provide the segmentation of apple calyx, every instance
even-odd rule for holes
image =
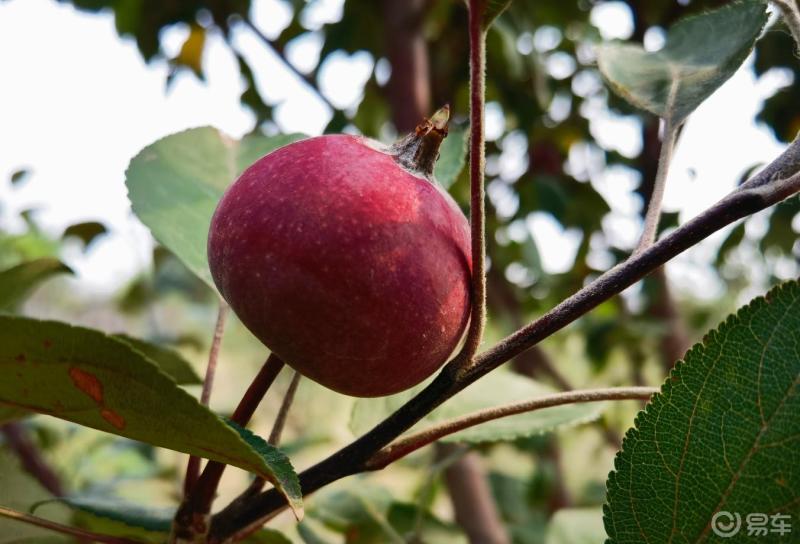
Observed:
[[[432,182],[436,181],[433,174],[435,164],[439,156],[439,149],[443,140],[448,135],[448,123],[450,115],[449,105],[445,105],[433,114],[430,118],[426,118],[416,127],[415,131],[402,138],[389,147],[388,152],[398,164],[411,173]]]

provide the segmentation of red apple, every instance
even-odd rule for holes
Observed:
[[[447,124],[435,139],[436,126],[427,121],[428,132],[419,130],[389,149],[357,135],[327,135],[292,143],[265,156],[249,167],[224,195],[212,219],[208,242],[209,265],[219,291],[249,330],[290,366],[326,387],[348,395],[368,397],[393,394],[418,384],[440,367],[458,345],[470,315],[470,236],[468,222],[453,200],[432,179],[432,168]]]

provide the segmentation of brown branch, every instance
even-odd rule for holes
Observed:
[[[271,445],[276,446],[280,443],[281,436],[287,419],[288,414],[294,399],[295,394],[301,378],[301,374],[295,371],[289,386],[285,394],[271,431],[268,441]]]
[[[31,525],[36,526],[66,535],[70,535],[84,540],[106,544],[142,544],[142,541],[96,533],[65,525],[5,507],[0,506],[0,516]]]
[[[479,455],[474,452],[468,452],[444,469],[444,480],[447,487],[457,523],[466,533],[470,543],[477,544],[509,544],[510,540],[496,506],[493,496],[486,479],[486,474]],[[453,444],[437,444],[437,459],[448,458],[458,446]]]
[[[651,387],[620,387],[612,388],[560,392],[530,400],[481,410],[459,417],[440,422],[428,428],[400,439],[379,451],[366,462],[367,470],[378,470],[399,459],[431,443],[456,432],[490,421],[514,415],[567,404],[613,400],[648,399],[659,389]]]
[[[225,301],[220,298],[217,316],[208,359],[206,371],[201,392],[200,403],[205,406],[209,405],[210,397],[213,386],[216,370],[219,352],[224,331],[225,323],[229,307]],[[188,494],[198,479],[200,467],[200,458],[195,456],[190,456],[188,462],[184,482],[184,497]]]
[[[59,477],[44,458],[39,450],[28,435],[25,428],[19,422],[13,422],[2,425],[2,431],[9,447],[17,456],[23,468],[31,475],[48,491],[56,497],[64,496],[64,490]]]
[[[472,312],[466,342],[463,349],[463,369],[471,366],[472,360],[480,346],[486,321],[486,285],[485,262],[486,245],[485,236],[485,189],[484,185],[485,151],[484,116],[486,32],[483,22],[485,4],[484,0],[469,0],[470,119],[470,139],[469,166],[471,193],[470,206],[472,257],[471,296]]]
[[[800,139],[796,139],[777,159],[754,177],[711,207],[644,250],[608,271],[567,299],[539,319],[502,340],[495,346],[477,356],[473,366],[456,378],[456,371],[464,361],[457,358],[446,365],[440,374],[422,391],[366,434],[300,474],[301,487],[306,495],[334,481],[364,471],[366,462],[376,453],[445,401],[487,373],[573,322],[601,303],[624,290],[671,259],[727,225],[773,205],[800,191]],[[268,490],[240,507],[222,510],[212,521],[209,543],[220,542],[243,527],[261,525],[264,519],[285,506],[285,499],[275,490]]]
[[[427,0],[407,0],[399,2],[395,0],[382,0],[381,5],[383,23],[385,32],[384,41],[388,59],[391,66],[391,74],[386,87],[388,101],[391,105],[393,122],[399,133],[406,133],[414,130],[417,125],[431,110],[431,94],[429,80],[429,60],[426,42],[423,33],[424,13],[427,7]]]
[[[207,533],[209,515],[215,494],[226,465],[220,462],[209,461],[195,485],[179,507],[174,520],[171,541],[191,541],[194,537]],[[231,417],[232,421],[242,426],[247,424],[263,398],[285,364],[276,354],[270,354],[245,393]]]

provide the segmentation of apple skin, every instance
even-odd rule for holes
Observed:
[[[263,343],[301,374],[331,389],[351,396],[372,397],[396,393],[418,384],[440,367],[457,347],[470,316],[470,234],[468,221],[450,196],[436,184],[399,166],[392,156],[367,139],[348,135],[328,135],[295,142],[264,156],[247,169],[223,196],[212,219],[208,241],[209,267],[219,291],[247,328]]]

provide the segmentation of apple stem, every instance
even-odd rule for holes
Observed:
[[[435,164],[439,156],[439,150],[442,142],[448,133],[448,123],[450,115],[449,105],[445,105],[433,114],[430,118],[426,118],[416,127],[415,131],[400,139],[391,146],[388,151],[394,158],[397,163],[414,174],[425,178],[432,182],[436,180],[433,174]]]

